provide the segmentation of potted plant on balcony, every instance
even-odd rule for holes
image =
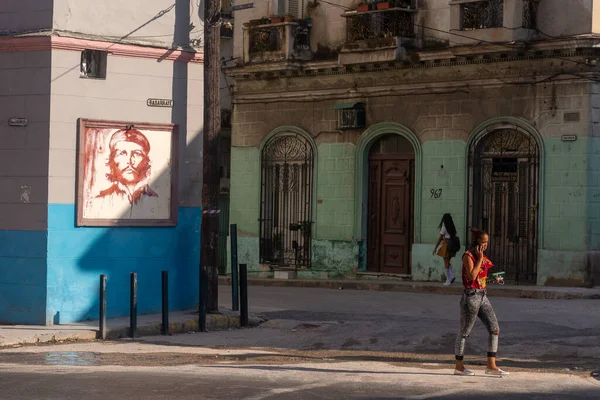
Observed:
[[[273,24],[277,24],[283,22],[283,17],[282,17],[278,15],[273,15],[270,17],[272,25]]]
[[[366,1],[362,1],[358,4],[357,9],[357,11],[360,12],[364,12],[369,11],[370,6],[369,5]]]
[[[285,22],[292,22],[294,19],[294,15],[290,13],[286,14],[285,14],[284,18]]]
[[[376,3],[377,10],[385,10],[390,8],[394,6],[393,1],[394,0],[381,0]]]

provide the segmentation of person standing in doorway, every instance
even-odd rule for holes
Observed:
[[[498,347],[499,325],[493,308],[487,296],[487,273],[494,265],[484,253],[488,247],[489,236],[485,231],[473,230],[473,243],[463,256],[462,275],[464,290],[460,303],[460,330],[455,341],[455,355],[456,361],[454,375],[473,376],[473,372],[465,368],[463,360],[466,340],[470,334],[478,316],[486,327],[489,334],[488,339],[487,368],[484,374],[502,377],[510,374],[496,366],[496,355]]]
[[[446,278],[445,286],[449,286],[455,279],[451,264],[451,259],[457,255],[449,250],[448,245],[450,239],[456,237],[457,233],[451,214],[447,213],[443,215],[443,216],[438,227],[440,230],[440,234],[433,251],[432,255],[437,255],[443,258]],[[441,243],[441,247],[438,249]]]

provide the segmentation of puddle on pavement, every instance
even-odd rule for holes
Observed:
[[[98,356],[96,354],[89,352],[53,352],[45,355],[43,362],[48,365],[76,366],[85,366],[98,365],[100,364]]]

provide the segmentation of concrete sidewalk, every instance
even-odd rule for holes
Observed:
[[[455,283],[450,286],[443,286],[441,282],[424,282],[389,280],[315,280],[287,279],[275,279],[248,277],[248,284],[256,286],[289,287],[321,288],[326,289],[343,289],[377,291],[454,295],[462,294],[463,289],[460,283]],[[567,300],[576,299],[600,299],[600,287],[589,288],[567,287],[530,286],[518,285],[499,285],[493,284],[489,286],[495,297]],[[220,285],[231,285],[231,276],[220,276]]]
[[[72,341],[85,341],[94,340],[99,337],[99,321],[95,320],[72,324],[49,326],[23,325],[0,325],[0,347],[30,344],[39,344]],[[198,313],[192,309],[187,311],[173,312],[169,313],[169,334],[176,334],[185,333],[198,330]],[[208,331],[219,331],[238,328],[240,323],[239,313],[222,309],[220,314],[208,314],[206,320],[206,327]],[[137,328],[137,336],[153,336],[161,334],[162,320],[162,314],[138,315]],[[107,320],[107,339],[116,339],[129,337],[129,317],[123,318],[112,318]],[[259,318],[249,315],[249,326],[256,326],[261,322]]]

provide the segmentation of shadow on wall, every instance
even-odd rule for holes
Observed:
[[[48,234],[48,282],[46,324],[60,324],[98,318],[99,298],[99,275],[107,274],[107,312],[109,317],[129,315],[129,302],[130,272],[138,272],[138,314],[161,312],[161,271],[169,271],[169,302],[171,311],[195,308],[198,297],[198,274],[200,254],[200,227],[201,219],[200,198],[202,173],[201,162],[192,159],[200,157],[202,135],[198,135],[189,143],[187,139],[188,98],[188,62],[176,60],[173,64],[172,96],[173,104],[171,122],[179,125],[179,176],[173,182],[179,189],[178,220],[177,227],[76,227],[76,205],[49,205]],[[176,0],[176,15],[174,45],[185,45],[189,44],[190,4],[189,0]],[[150,188],[153,182],[169,179],[167,169],[153,172]],[[132,114],[131,121],[139,120]]]

